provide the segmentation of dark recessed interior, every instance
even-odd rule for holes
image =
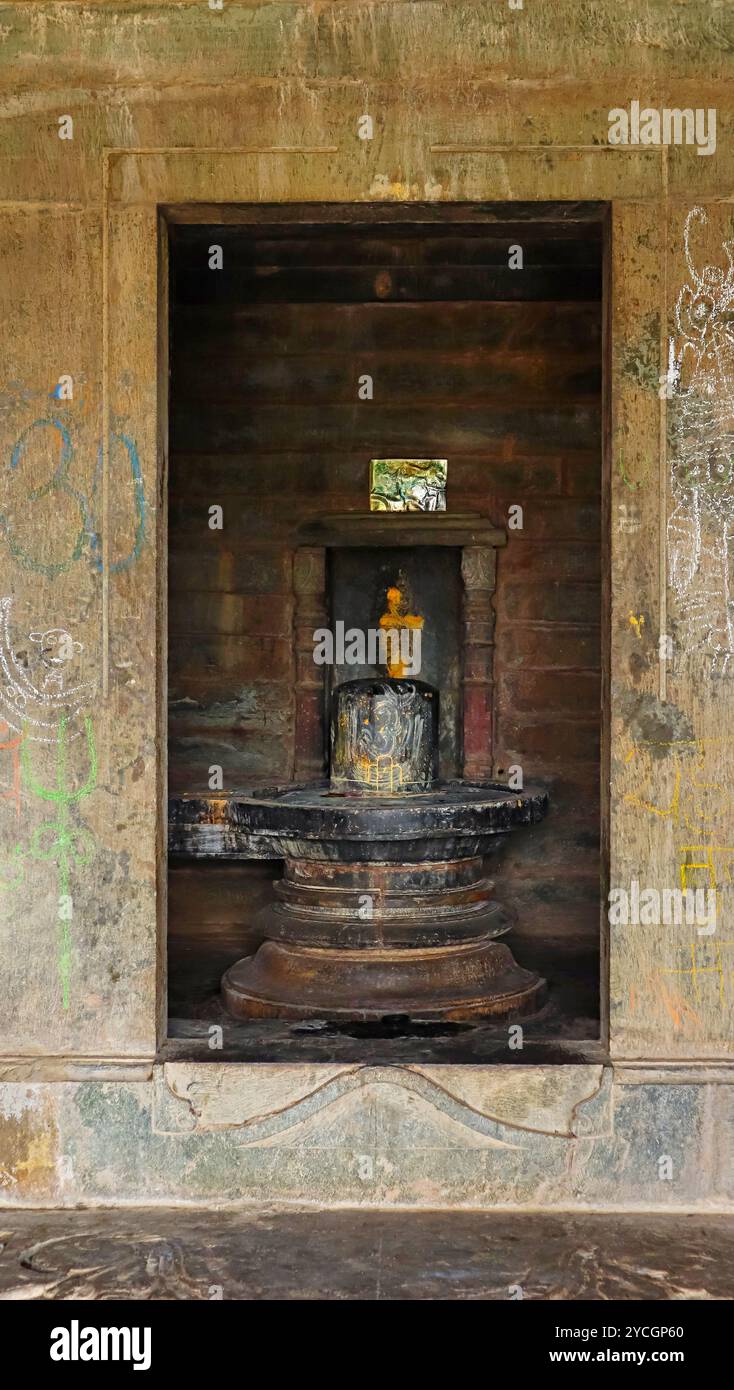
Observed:
[[[524,1025],[528,1046],[521,1052],[507,1050],[507,1025],[436,1026],[390,1019],[380,1026],[228,1022],[222,1052],[208,1050],[210,1024],[225,1022],[217,990],[222,971],[258,943],[252,919],[271,891],[278,864],[169,857],[169,1049],[208,1057],[530,1061],[540,1048],[564,1061],[599,1037],[600,863],[601,402],[603,209],[597,205],[460,207],[367,208],[258,207],[253,220],[223,225],[170,224],[169,792],[208,792],[210,767],[222,765],[225,789],[271,785],[293,777],[294,693],[292,555],[298,528],[322,516],[367,510],[370,458],[408,456],[448,458],[448,511],[480,513],[506,529],[511,506],[523,507],[523,525],[498,554],[494,675],[494,776],[502,782],[514,764],[551,794],[547,820],[509,839],[500,868],[502,901],[518,914],[508,941],[519,964],[544,973],[551,992],[542,1014]],[[440,734],[447,776],[456,774],[456,721]],[[343,552],[340,584],[360,588],[354,552]],[[356,382],[367,372],[375,382],[372,400],[358,400]],[[224,509],[223,530],[208,528],[210,506]],[[210,269],[212,246],[222,247],[222,270]]]

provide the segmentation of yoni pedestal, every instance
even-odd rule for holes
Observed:
[[[497,940],[513,923],[493,896],[494,882],[485,875],[484,860],[513,828],[542,819],[548,806],[545,792],[529,789],[518,795],[496,784],[438,783],[432,777],[437,731],[437,692],[419,682],[378,680],[350,682],[336,690],[332,729],[332,780],[327,783],[265,791],[236,801],[237,830],[266,841],[285,864],[283,879],[275,886],[276,901],[259,914],[265,940],[254,955],[237,962],[223,976],[222,991],[227,1009],[238,1018],[266,1017],[377,1020],[386,1015],[403,1014],[430,1020],[520,1016],[539,1008],[545,981],[516,964],[508,947]]]

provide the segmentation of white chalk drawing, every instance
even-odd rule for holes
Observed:
[[[29,641],[39,647],[39,661],[45,671],[43,682],[43,691],[55,690],[58,694],[64,690],[65,669],[74,658],[74,654],[82,650],[82,644],[74,640],[65,628],[52,628],[42,632],[30,632]]]
[[[734,530],[734,242],[724,242],[722,248],[727,265],[708,264],[698,270],[689,243],[694,224],[708,222],[704,208],[694,207],[686,218],[684,234],[685,257],[690,279],[680,289],[674,313],[678,339],[671,338],[669,348],[668,385],[670,389],[669,440],[673,509],[668,521],[669,581],[678,601],[677,632],[679,647],[703,653],[713,674],[725,674],[730,661],[734,673],[734,612],[731,564]]]
[[[54,628],[28,633],[27,640],[29,647],[24,661],[20,660],[10,637],[10,615],[12,597],[0,598],[0,710],[9,727],[32,741],[56,745],[60,722],[64,719],[67,741],[84,732],[83,714],[89,707],[96,688],[96,682],[72,683],[71,674],[83,646],[64,628]]]

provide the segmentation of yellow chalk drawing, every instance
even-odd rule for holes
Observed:
[[[721,915],[720,889],[734,884],[732,872],[733,847],[728,843],[734,820],[734,802],[731,789],[721,772],[723,745],[732,743],[731,739],[719,740],[701,739],[664,744],[670,755],[663,761],[652,758],[640,781],[639,790],[624,794],[625,802],[661,819],[668,819],[683,841],[676,846],[678,876],[682,890],[701,887],[713,889],[717,895],[717,918]],[[628,766],[641,756],[651,746],[639,742],[628,753],[624,762]]]
[[[734,955],[730,954],[734,946],[734,940],[718,940],[712,938],[705,941],[691,941],[685,949],[689,963],[679,968],[665,968],[660,971],[661,975],[671,975],[690,982],[690,986],[697,1003],[702,1001],[702,981],[707,984],[712,978],[721,1006],[734,999]]]
[[[679,854],[693,854],[706,857],[683,861],[680,865],[680,873],[681,887],[684,891],[688,888],[707,887],[718,891],[722,883],[730,884],[734,883],[732,875],[732,861],[734,861],[734,847],[707,844],[679,846]],[[697,875],[690,871],[703,870],[705,875],[705,883],[696,882]]]
[[[635,629],[638,639],[642,639],[642,632],[641,630],[645,623],[645,619],[643,614],[636,616],[634,613],[630,612],[628,616],[629,624]]]
[[[688,740],[655,745],[641,742],[633,746],[625,758],[625,765],[630,766],[636,758],[644,768],[638,790],[625,793],[623,801],[656,817],[669,820],[682,839],[676,848],[681,889],[707,887],[717,891],[717,918],[721,913],[720,889],[733,884],[732,863],[734,849],[729,842],[734,822],[734,797],[732,783],[727,775],[723,755],[734,743],[731,738]],[[666,760],[649,758],[649,766],[642,755],[653,748],[669,750]]]
[[[376,790],[395,791],[403,784],[403,770],[388,753],[372,759],[362,756],[357,761],[357,780],[366,785],[372,787]]]
[[[641,774],[638,789],[624,794],[625,802],[660,818],[669,818],[674,826],[685,828],[698,840],[715,846],[722,837],[726,842],[731,837],[734,820],[734,781],[722,767],[725,754],[733,749],[734,739],[729,737],[722,739],[698,739],[661,743],[641,741],[632,745],[625,758],[625,765],[629,766],[638,760]],[[651,757],[652,750],[663,750],[668,754],[664,759]]]
[[[681,946],[678,957],[680,965],[659,968],[645,976],[640,984],[629,987],[630,1014],[643,1013],[651,1021],[668,1018],[676,1031],[700,1032],[703,1026],[697,1007],[715,999],[720,1008],[730,1008],[734,1002],[734,939],[717,940],[713,938],[705,941],[696,940]]]
[[[630,747],[623,760],[631,775],[638,774],[637,783],[622,797],[626,803],[671,825],[680,890],[703,888],[716,891],[716,921],[723,920],[722,895],[728,898],[734,882],[734,778],[730,773],[734,740],[729,736],[664,742],[640,741]],[[630,1010],[664,1022],[669,1020],[676,1032],[698,1032],[704,1027],[696,1011],[703,1002],[730,1010],[734,1001],[734,940],[721,940],[714,933],[680,945],[672,958],[673,964],[657,969],[629,991]]]

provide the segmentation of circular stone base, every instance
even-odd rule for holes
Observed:
[[[267,1018],[375,1021],[389,1015],[402,1014],[428,1020],[453,1020],[521,1016],[538,1011],[545,996],[545,980],[517,965],[508,947],[488,937],[457,945],[419,949],[322,949],[266,940],[253,955],[238,961],[222,977],[222,996],[229,1013],[240,1019]]]
[[[397,1014],[436,1021],[518,1016],[538,1010],[545,984],[537,975],[517,966],[508,948],[493,939],[508,930],[513,916],[493,899],[494,880],[484,874],[484,862],[513,828],[543,819],[548,795],[537,788],[515,793],[495,783],[438,782],[429,792],[392,796],[344,793],[325,783],[270,789],[219,802],[208,810],[212,821],[227,828],[228,844],[241,844],[284,860],[284,875],[259,923],[266,939],[255,954],[231,966],[221,982],[224,1005],[234,1017],[363,1021]]]

